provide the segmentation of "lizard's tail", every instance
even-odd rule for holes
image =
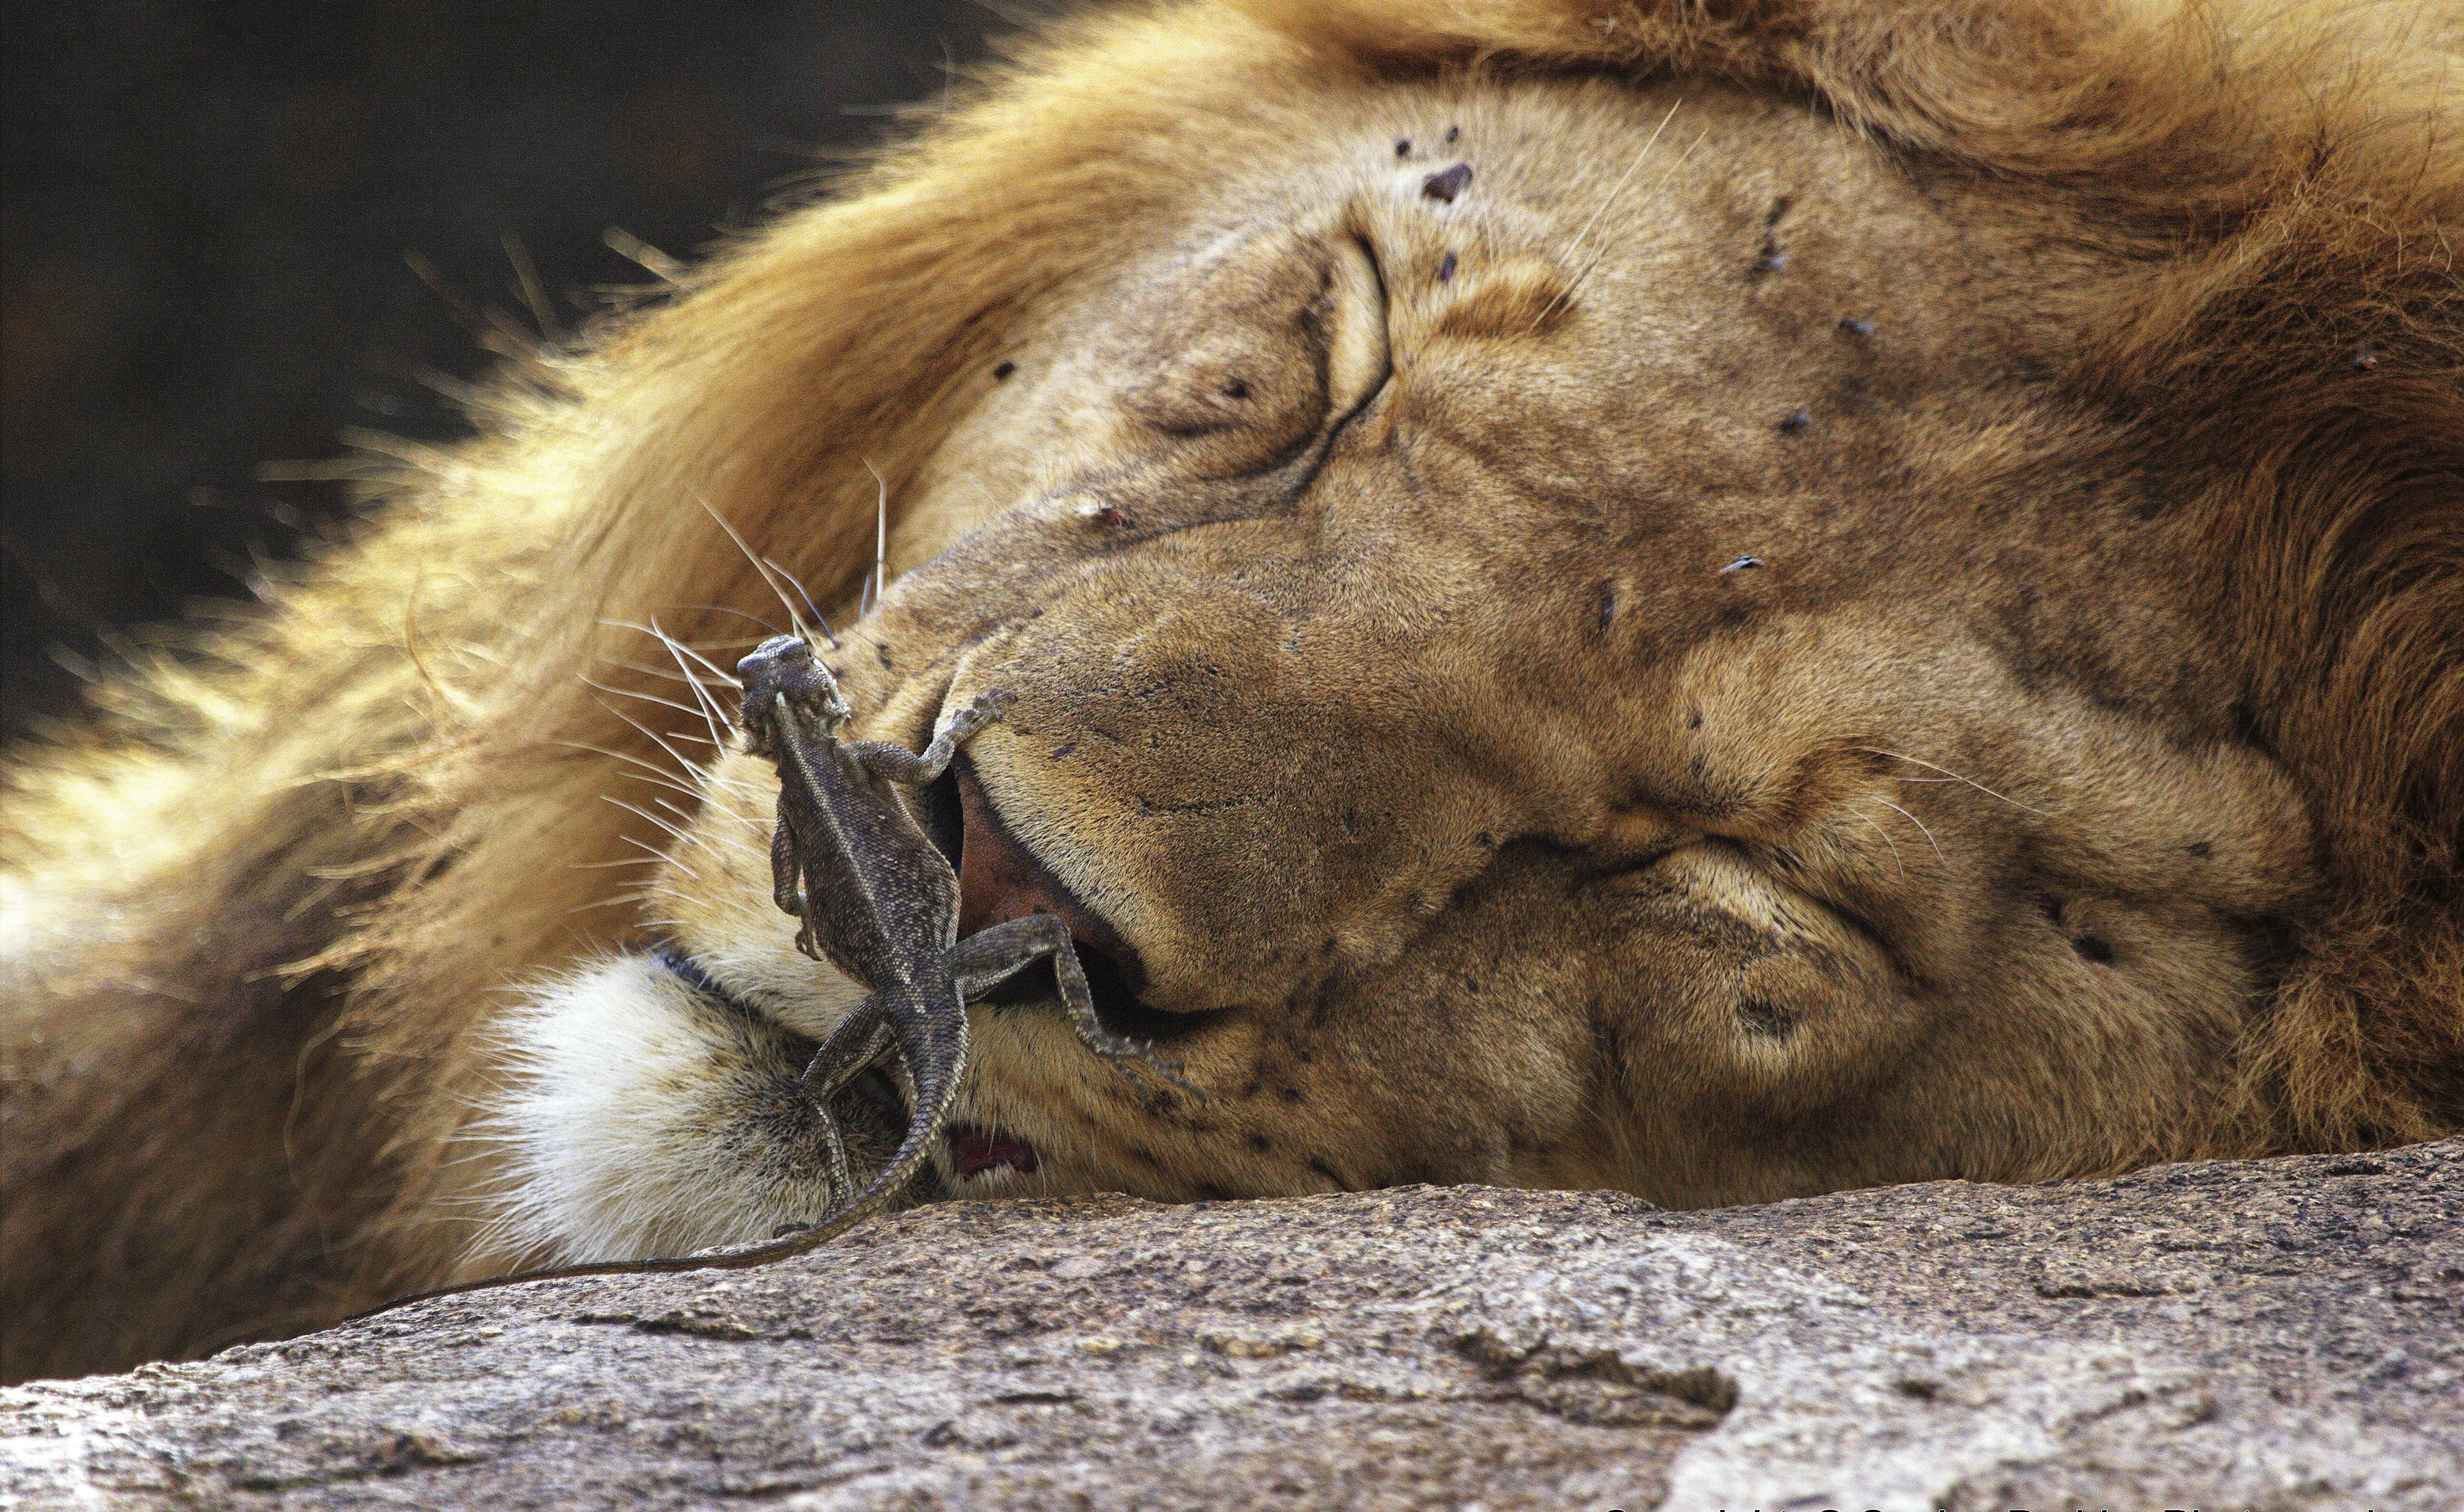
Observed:
[[[963,1008],[950,1019],[923,1023],[915,1034],[899,1036],[899,1051],[910,1072],[913,1092],[910,1127],[898,1150],[862,1193],[814,1225],[763,1241],[691,1255],[580,1263],[472,1280],[398,1298],[346,1317],[351,1323],[434,1299],[526,1282],[602,1276],[671,1273],[759,1266],[803,1254],[833,1240],[881,1212],[914,1178],[945,1130],[951,1106],[969,1061],[970,1037]]]

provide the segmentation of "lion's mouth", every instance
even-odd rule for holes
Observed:
[[[1005,1170],[1024,1174],[1037,1171],[1041,1161],[1033,1145],[1023,1137],[998,1128],[962,1124],[950,1126],[945,1134],[952,1168],[961,1180]]]
[[[1186,1034],[1213,1014],[1170,1014],[1143,1001],[1144,963],[1107,920],[1084,904],[1032,852],[1016,840],[963,756],[919,795],[920,825],[958,876],[960,887],[958,934],[962,939],[994,925],[1039,913],[1052,913],[1067,924],[1097,1018],[1108,1033],[1149,1042]],[[1025,1136],[990,1124],[952,1123],[942,1135],[948,1172],[962,1183],[1008,1172],[1034,1173],[1043,1163],[1038,1150]],[[654,952],[661,965],[703,998],[728,1011],[776,1022],[775,1017],[730,992],[694,958],[671,945]],[[977,1000],[995,1005],[1042,1004],[1054,996],[1050,970],[1039,966],[1019,973]],[[902,1102],[887,1076],[874,1073],[861,1080],[893,1105]],[[796,1034],[787,1048],[790,1058],[809,1058],[819,1046]]]

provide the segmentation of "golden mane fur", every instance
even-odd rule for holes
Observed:
[[[2234,1048],[2235,1106],[2178,1156],[2379,1147],[2464,1129],[2464,310],[2453,240],[2464,222],[2464,36],[2431,6],[2289,0],[1732,0],[1619,4],[1257,0],[1126,6],[1052,27],[813,206],[722,252],[589,348],[509,377],[468,446],[398,454],[376,471],[367,528],[291,573],[264,612],[235,616],[111,679],[91,727],[13,759],[6,812],[8,1375],[94,1370],[300,1328],[449,1272],[462,1230],[440,1203],[477,1037],[510,982],[575,958],[633,928],[616,865],[660,837],[612,795],[627,766],[663,757],[609,689],[673,690],[636,671],[649,622],[689,642],[739,635],[722,609],[771,596],[724,521],[829,603],[852,596],[872,558],[877,468],[893,501],[961,416],[1006,330],[1053,287],[1130,256],[1201,161],[1301,80],[1587,76],[1714,80],[1827,112],[1903,162],[1998,198],[2052,257],[2107,268],[2068,314],[2091,338],[2062,383],[2113,421],[2113,457],[2212,547],[2203,612],[2239,648],[2245,738],[2281,762],[2312,802],[2328,905],[2305,913],[2279,983]]]

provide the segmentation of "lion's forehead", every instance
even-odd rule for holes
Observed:
[[[2142,523],[2146,501],[2129,479],[2063,477],[2066,461],[2092,456],[2102,424],[2040,378],[2071,358],[2081,334],[2061,317],[2089,274],[2029,251],[2033,229],[1909,177],[1836,121],[1721,91],[1534,85],[1452,90],[1402,85],[1346,102],[1317,136],[1248,146],[1253,162],[1216,176],[1159,247],[1061,292],[1016,328],[1004,372],[927,465],[892,559],[912,566],[979,532],[972,563],[942,557],[923,589],[940,620],[980,625],[984,601],[1045,595],[1039,564],[1083,574],[1091,558],[1177,530],[1247,522],[1238,572],[1201,571],[1286,616],[1351,609],[1357,636],[1387,623],[1511,646],[1518,600],[1541,592],[1588,601],[1664,654],[1768,612],[1885,597],[1926,599],[1940,620],[1989,639],[2030,678],[2068,681],[2145,713],[2218,723],[2228,702],[2199,676],[2151,665],[2140,643],[2160,637],[2193,663],[2215,654],[2176,604],[2196,563]],[[1388,366],[1377,400],[1321,460],[1294,465],[1333,407],[1326,372],[1348,318],[1327,289],[1350,247],[1375,261],[1374,318]],[[2104,562],[2093,582],[2070,564],[2085,554]]]

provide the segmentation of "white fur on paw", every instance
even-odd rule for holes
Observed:
[[[541,989],[503,1022],[503,1079],[471,1131],[493,1147],[501,1177],[489,1196],[490,1219],[473,1260],[572,1262],[684,1254],[717,1244],[767,1238],[781,1224],[812,1221],[826,1200],[808,1161],[796,1160],[776,1128],[801,1070],[794,1042],[780,1028],[703,999],[651,957],[626,955],[584,968]]]

